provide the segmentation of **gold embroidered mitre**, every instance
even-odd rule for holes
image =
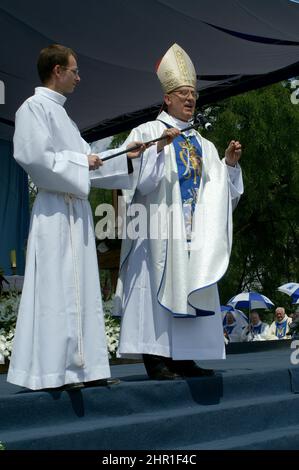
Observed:
[[[164,93],[168,93],[182,86],[193,86],[196,90],[196,74],[194,66],[190,58],[184,50],[179,45],[175,43],[168,50],[157,65],[156,71],[163,88]]]

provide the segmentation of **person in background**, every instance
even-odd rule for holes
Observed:
[[[289,337],[293,339],[298,339],[299,337],[299,309],[297,308],[295,312],[292,315],[292,323],[289,324]]]
[[[239,342],[242,340],[242,333],[244,329],[244,325],[243,327],[240,322],[237,321],[237,313],[233,311],[230,311],[225,314],[223,329],[225,338],[226,338],[228,343]]]
[[[286,315],[285,310],[283,307],[277,307],[275,311],[275,319],[270,326],[267,337],[268,340],[289,339],[288,332],[289,334],[289,326],[292,322],[292,319]]]
[[[269,325],[266,323],[261,321],[259,314],[256,310],[252,310],[249,315],[250,321],[249,325],[243,329],[241,336],[241,341],[247,342],[256,341],[263,341],[267,339],[269,329]]]

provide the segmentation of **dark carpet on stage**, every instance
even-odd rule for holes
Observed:
[[[7,383],[5,374],[0,375],[0,439],[8,449],[46,450],[75,449],[107,449],[111,450],[168,449],[299,449],[299,365],[292,365],[290,360],[291,354],[290,341],[270,346],[247,347],[247,352],[233,348],[225,361],[203,361],[201,366],[215,369],[217,376],[173,381],[149,381],[142,363],[111,366],[112,376],[121,378],[121,384],[106,387],[96,387],[70,391],[30,391]]]

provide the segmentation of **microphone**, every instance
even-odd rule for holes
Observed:
[[[209,131],[211,131],[213,127],[211,123],[208,120],[202,113],[198,113],[195,117],[194,122],[198,122],[198,124],[206,130]]]

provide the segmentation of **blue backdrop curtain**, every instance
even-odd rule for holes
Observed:
[[[27,243],[29,224],[29,203],[28,180],[26,173],[23,170],[16,162],[13,157],[13,147],[11,142],[0,139],[0,267],[6,275],[12,274],[10,254],[12,250],[16,250],[16,273],[20,275],[24,273],[26,243]]]

